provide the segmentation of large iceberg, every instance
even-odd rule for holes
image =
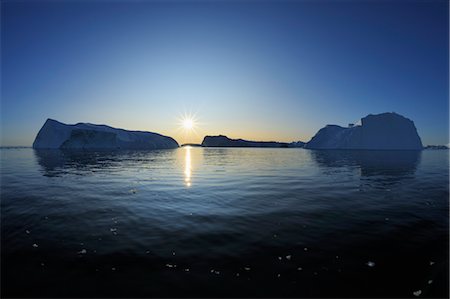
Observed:
[[[98,125],[87,123],[78,123],[74,125],[67,125],[52,119],[48,119],[38,133],[33,144],[33,148],[40,149],[164,149],[177,148],[179,145],[173,138],[150,132],[140,131],[130,131],[122,129],[113,128],[105,125]]]
[[[384,113],[375,115],[371,114],[361,119],[361,125],[354,125],[350,124],[348,128],[335,125],[329,125],[319,130],[316,134],[305,146],[305,148],[312,149],[358,149],[381,150],[421,150],[423,146],[413,121],[398,114],[394,113]]]

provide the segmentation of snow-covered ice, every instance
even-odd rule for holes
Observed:
[[[179,145],[173,138],[150,132],[140,131],[131,131],[119,129],[104,125],[99,125],[87,123],[79,123],[72,125],[65,124],[52,119],[48,119],[38,133],[33,144],[33,148],[40,149],[162,149],[177,148]]]
[[[314,149],[359,149],[382,150],[421,150],[423,146],[413,121],[396,113],[384,113],[375,115],[371,114],[361,119],[361,125],[343,127],[336,125],[329,125],[319,130],[316,134],[305,146],[305,148]]]

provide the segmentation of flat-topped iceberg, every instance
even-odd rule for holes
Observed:
[[[319,130],[316,134],[305,146],[305,148],[312,149],[358,149],[381,150],[421,150],[423,146],[413,121],[398,114],[394,113],[383,113],[375,115],[371,114],[361,119],[361,125],[349,125],[349,127],[343,127],[335,125],[329,125]]]
[[[201,145],[204,147],[279,147],[289,147],[289,143],[284,143],[272,141],[251,141],[240,139],[231,139],[226,136],[222,135],[216,136],[205,136]]]
[[[179,145],[173,138],[150,132],[142,131],[130,131],[122,129],[113,128],[105,125],[98,125],[86,123],[79,123],[72,125],[65,124],[52,119],[48,119],[38,133],[33,144],[33,148],[40,149],[164,149],[177,148]]]

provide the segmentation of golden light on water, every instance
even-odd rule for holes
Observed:
[[[186,186],[189,187],[191,186],[191,170],[192,166],[191,157],[191,148],[190,146],[186,146],[184,147],[185,151],[185,162],[184,179]]]

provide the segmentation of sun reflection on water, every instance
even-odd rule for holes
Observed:
[[[190,187],[191,185],[191,148],[190,146],[186,146],[185,149],[185,161],[184,180],[187,187]]]

